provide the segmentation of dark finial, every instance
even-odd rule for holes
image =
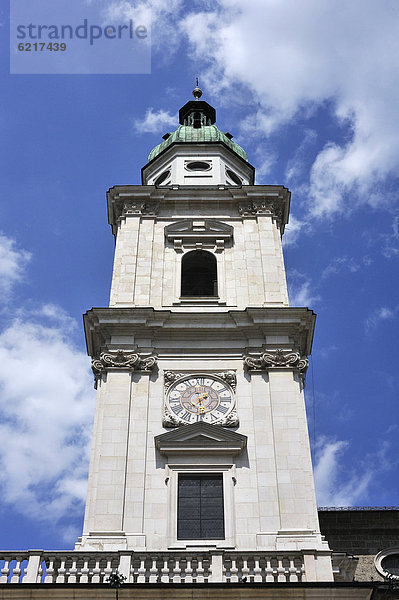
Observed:
[[[196,86],[194,89],[192,93],[195,99],[196,100],[200,100],[198,99],[202,96],[202,92],[201,90],[198,86],[198,77],[196,77]]]

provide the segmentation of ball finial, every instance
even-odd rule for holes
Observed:
[[[199,100],[199,99],[202,95],[202,91],[198,86],[198,77],[196,77],[196,86],[193,91],[192,93],[195,99],[195,100]]]

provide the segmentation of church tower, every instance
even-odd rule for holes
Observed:
[[[97,397],[84,528],[75,549],[87,551],[122,552],[130,565],[138,556],[138,573],[155,581],[166,581],[168,568],[184,574],[183,581],[204,581],[204,568],[209,581],[222,581],[251,573],[255,581],[332,581],[331,553],[319,530],[304,400],[304,381],[316,317],[310,309],[289,306],[281,240],[289,216],[290,192],[281,185],[254,185],[254,169],[242,148],[233,141],[231,134],[218,130],[214,108],[202,99],[198,83],[191,100],[179,110],[179,126],[152,150],[142,171],[142,185],[114,186],[107,194],[109,220],[115,239],[115,256],[109,308],[91,308],[84,317],[86,339],[96,381]]]

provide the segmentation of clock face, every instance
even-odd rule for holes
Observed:
[[[230,411],[233,407],[233,393],[230,387],[223,381],[208,375],[190,375],[177,381],[170,389],[167,398],[167,404],[173,415],[183,422],[188,423],[193,423],[201,421],[205,421],[209,423],[216,423],[224,418]]]

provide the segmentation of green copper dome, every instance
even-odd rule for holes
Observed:
[[[243,159],[248,161],[245,151],[237,144],[230,139],[229,135],[219,130],[216,124],[207,125],[201,124],[200,128],[189,125],[181,125],[173,132],[165,135],[166,139],[152,150],[148,157],[148,163],[152,160],[168,147],[174,143],[207,143],[222,142]]]

